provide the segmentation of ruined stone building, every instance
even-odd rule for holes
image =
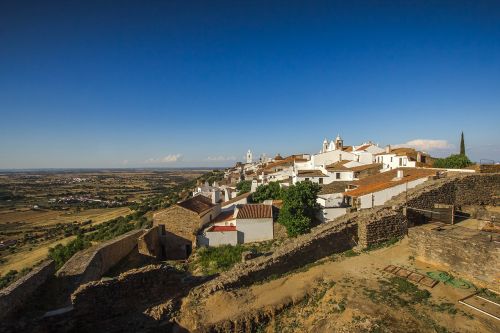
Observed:
[[[196,245],[196,233],[218,216],[221,210],[220,203],[216,203],[204,196],[198,195],[176,204],[166,209],[159,211],[153,215],[153,226],[159,226],[160,230],[160,241],[162,249],[162,256],[168,259],[185,259],[191,254],[192,250]]]

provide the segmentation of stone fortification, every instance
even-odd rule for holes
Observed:
[[[55,273],[55,262],[51,260],[43,263],[36,267],[27,274],[0,291],[0,319],[4,318],[12,314],[18,309],[23,306],[27,299],[51,276]]]
[[[76,254],[69,260],[64,265],[57,273],[58,277],[76,286],[76,285],[99,279],[111,268],[132,251],[137,245],[138,238],[143,234],[144,230],[133,230],[117,238],[92,247]]]

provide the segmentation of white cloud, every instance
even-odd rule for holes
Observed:
[[[128,165],[129,161],[127,160],[123,160],[122,163],[124,165]]]
[[[233,156],[209,156],[205,159],[208,161],[234,161],[237,159]]]
[[[151,158],[145,161],[145,163],[151,164],[166,163],[175,163],[182,160],[182,154],[170,154],[160,158]]]
[[[427,151],[448,150],[453,148],[453,145],[449,143],[445,140],[421,139],[415,139],[402,144],[393,145],[396,147],[409,147],[414,148],[417,150]]]

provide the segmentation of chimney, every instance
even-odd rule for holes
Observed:
[[[391,147],[392,146],[388,145],[386,147],[386,152],[388,155],[391,151]]]
[[[402,179],[404,175],[403,170],[399,169],[397,171],[397,177],[398,179]]]
[[[422,162],[422,155],[420,151],[418,151],[417,154],[417,162],[420,162],[418,163]]]

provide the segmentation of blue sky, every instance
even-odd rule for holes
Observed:
[[[0,168],[210,166],[228,165],[242,159],[247,149],[270,155],[318,151],[324,138],[333,139],[339,132],[347,144],[358,144],[369,139],[382,145],[412,142],[437,156],[444,156],[458,149],[460,132],[464,130],[468,155],[474,160],[485,158],[500,160],[500,1],[154,1],[1,1],[0,9]]]

